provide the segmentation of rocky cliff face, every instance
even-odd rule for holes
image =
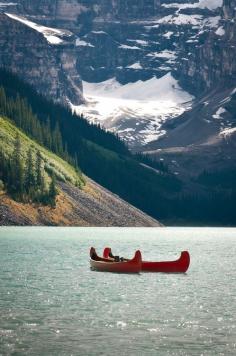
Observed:
[[[0,12],[0,65],[9,69],[16,73],[26,81],[35,86],[38,91],[56,101],[67,104],[69,100],[77,105],[82,102],[83,98],[82,93],[82,85],[81,80],[76,68],[77,59],[76,54],[71,43],[73,40],[73,35],[68,32],[62,32],[54,33],[53,29],[49,30],[41,31],[15,18]]]
[[[88,104],[80,109],[91,119],[99,121],[107,128],[118,132],[134,149],[142,149],[147,144],[169,134],[174,119],[191,106],[185,101],[191,101],[192,97],[182,89],[195,95],[194,111],[197,105],[203,105],[203,94],[212,93],[212,88],[223,87],[227,96],[234,85],[236,65],[235,56],[235,0],[185,0],[179,1],[161,0],[40,0],[36,2],[20,0],[17,6],[10,7],[8,11],[23,15],[38,24],[58,29],[62,28],[68,36],[57,35],[61,40],[56,45],[48,42],[43,35],[36,32],[18,21],[8,20],[6,33],[1,32],[1,64],[12,68],[37,87],[40,91],[65,102],[67,99],[75,105],[81,102],[81,78],[84,82],[84,95]],[[212,97],[212,104],[202,113],[207,120],[218,112],[217,100]],[[94,84],[107,81],[105,86],[90,86],[87,82]],[[141,95],[142,91],[152,98],[150,103]],[[178,119],[173,126],[178,126],[182,119]],[[167,92],[167,97],[163,98],[160,92]],[[219,121],[216,132],[223,127]],[[137,96],[140,106],[135,108]],[[32,45],[27,47],[27,36]],[[2,21],[7,21],[3,14]],[[138,85],[129,86],[131,82]],[[112,106],[112,111],[107,109]],[[154,80],[161,78],[159,82]],[[1,10],[6,11],[6,7]]]
[[[164,124],[167,134],[158,142],[152,142],[147,149],[151,155],[162,155],[169,163],[172,168],[187,175],[189,171],[198,173],[205,169],[221,170],[225,167],[231,168],[235,166],[236,118],[236,39],[236,4],[235,0],[224,0],[218,14],[219,18],[217,27],[205,32],[201,30],[195,38],[195,46],[183,46],[181,50],[182,57],[187,59],[178,64],[175,72],[184,88],[189,90],[197,96],[191,109],[174,120],[170,120]]]
[[[77,19],[80,14],[85,13],[89,10],[90,6],[86,5],[92,2],[88,1],[66,0],[41,0],[33,2],[29,0],[22,0],[18,2],[18,12],[25,14],[36,16],[43,16],[52,20],[71,22],[77,22]]]
[[[62,0],[41,0],[34,2],[27,0],[20,0],[16,9],[11,6],[10,10],[32,17],[41,23],[65,27],[79,36],[76,48],[78,68],[84,80],[102,81],[115,75],[119,81],[126,82],[149,78],[154,75],[161,76],[169,71],[178,68],[178,75],[184,77],[194,77],[198,72],[199,60],[212,60],[213,53],[209,48],[213,41],[216,41],[214,54],[221,45],[220,41],[225,41],[223,34],[223,27],[230,27],[230,21],[234,15],[234,0],[226,0],[222,9],[222,0],[202,0],[198,1],[184,0],[180,2],[172,2],[168,0]],[[219,70],[212,67],[211,73],[202,75],[207,81],[208,87]],[[140,62],[140,66],[130,67],[135,63]],[[161,52],[165,50],[172,51],[171,53]]]
[[[181,3],[176,2],[172,3],[168,0],[83,0],[41,0],[34,2],[27,0],[20,0],[18,4],[17,10],[13,9],[14,11],[32,18],[37,22],[50,26],[62,27],[71,30],[77,37],[73,50],[76,54],[77,60],[75,64],[84,81],[99,82],[115,76],[119,82],[124,83],[150,79],[154,76],[160,77],[171,71],[176,71],[181,78],[189,77],[189,83],[191,83],[191,77],[197,75],[199,60],[202,56],[201,50],[197,51],[198,45],[206,41],[207,34],[211,29],[218,30],[222,12],[220,8],[222,0],[194,2],[190,0],[182,0]],[[230,19],[233,7],[231,3],[223,9]],[[207,61],[211,61],[211,56],[206,52]],[[209,77],[215,76],[212,72]]]
[[[153,16],[160,7],[161,0],[53,0],[49,1],[41,0],[37,1],[36,3],[28,0],[20,0],[18,8],[32,15],[39,14],[48,16],[52,16],[59,20],[67,20],[76,21],[78,16],[82,13],[85,13],[92,10],[95,16],[100,16],[107,19],[128,19],[132,18],[134,19],[141,18],[146,19],[146,17]]]
[[[214,87],[218,86],[226,88],[229,88],[234,85],[236,78],[236,22],[235,24],[236,15],[235,10],[236,4],[235,0],[225,0],[221,9],[217,28],[206,33],[202,32],[196,38],[196,47],[186,50],[186,48],[182,48],[182,54],[187,60],[178,66],[178,74],[180,74],[181,81],[197,95],[202,92],[206,92]]]

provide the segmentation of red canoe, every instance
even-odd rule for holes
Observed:
[[[179,259],[174,261],[153,262],[143,261],[142,262],[142,268],[141,270],[145,272],[153,272],[174,273],[184,273],[188,270],[190,263],[190,256],[188,251],[183,251]],[[113,259],[109,256],[112,255],[111,248],[107,247],[104,249],[103,256],[104,258],[108,258]]]
[[[92,247],[90,250],[90,261],[91,269],[98,271],[106,272],[125,273],[138,273],[141,271],[142,263],[142,258],[141,253],[140,251],[136,251],[134,258],[128,261],[122,261],[116,262],[115,263],[113,259],[102,258],[97,255],[95,248]]]

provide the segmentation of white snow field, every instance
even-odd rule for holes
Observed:
[[[180,9],[193,8],[203,8],[201,9],[207,8],[210,10],[214,10],[218,8],[223,6],[223,0],[199,0],[198,2],[192,3],[167,3],[169,4],[164,3],[160,6],[167,8],[176,8],[180,10]]]
[[[7,3],[4,3],[0,2],[0,7],[5,7],[14,6],[18,4],[16,3],[11,2]]]
[[[70,31],[68,31],[52,28],[39,25],[34,22],[28,20],[24,17],[15,15],[16,14],[5,13],[7,16],[14,20],[18,21],[35,30],[38,32],[42,33],[43,35],[50,44],[57,45],[62,43],[64,39],[62,39],[57,36],[67,36],[67,37],[72,35]]]
[[[225,138],[226,138],[236,133],[236,127],[232,128],[227,128],[221,131],[219,135]]]
[[[130,146],[141,146],[157,139],[166,133],[162,128],[163,123],[170,118],[177,117],[190,107],[193,97],[188,93],[182,90],[170,72],[158,79],[154,77],[146,81],[139,81],[123,85],[117,82],[115,78],[99,83],[93,83],[83,82],[84,96],[86,100],[86,104],[72,107],[77,113],[82,114],[90,121],[101,124],[105,128],[116,132],[127,141]]]

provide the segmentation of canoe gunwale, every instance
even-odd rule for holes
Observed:
[[[92,270],[100,271],[103,272],[124,273],[137,273],[141,272],[141,266],[142,260],[141,253],[139,250],[135,252],[135,254],[134,258],[128,261],[118,261],[116,262],[111,259],[107,259],[99,257],[97,254],[95,255],[97,259],[93,259],[91,256],[91,251],[96,253],[95,249],[91,248],[90,253],[90,265]]]
[[[142,272],[146,272],[173,273],[186,273],[189,267],[190,263],[190,256],[188,251],[182,251],[180,256],[177,260],[171,261],[162,261],[158,262],[150,261],[142,261]],[[103,252],[103,256],[108,256],[112,252],[110,247],[106,247]]]

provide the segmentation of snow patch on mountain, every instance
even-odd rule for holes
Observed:
[[[92,47],[96,47],[90,43],[85,41],[78,38],[77,37],[75,44],[77,46],[83,46]]]
[[[199,2],[193,3],[173,3],[167,4],[165,3],[161,5],[162,7],[167,8],[175,8],[179,10],[193,8],[199,8],[203,9],[206,8],[210,10],[215,10],[218,8],[223,6],[223,0],[200,0]]]
[[[160,23],[161,24],[169,24],[179,26],[188,25],[195,26],[200,28],[205,27],[212,28],[217,27],[218,24],[221,18],[220,16],[213,16],[206,18],[205,19],[203,15],[195,14],[190,15],[186,14],[182,14],[177,12],[173,15],[168,15],[163,17],[156,21],[156,24],[151,26],[146,26],[147,29],[158,28]]]
[[[8,3],[4,3],[0,2],[0,7],[4,7],[13,6],[17,5],[17,3],[10,2]]]
[[[160,52],[156,52],[150,53],[147,55],[148,57],[163,58],[171,59],[173,60],[177,58],[177,57],[174,51],[166,50],[164,50]]]
[[[226,109],[222,107],[220,107],[212,117],[215,119],[222,119],[221,115],[226,112]]]
[[[139,70],[137,69],[143,69],[143,68],[140,63],[141,62],[136,62],[138,63],[135,63],[131,65],[126,67],[127,68]]]
[[[140,48],[136,46],[131,46],[123,44],[122,43],[119,47],[119,48],[131,50],[140,50]]]
[[[178,83],[170,73],[158,79],[154,77],[146,81],[139,81],[122,85],[114,78],[98,83],[93,83],[83,82],[84,94],[86,101],[85,105],[71,107],[78,113],[83,114],[89,121],[101,124],[105,128],[117,133],[128,142],[130,146],[141,146],[157,139],[166,133],[162,128],[163,123],[170,118],[176,117],[183,113],[186,109],[190,108],[193,97],[188,93],[182,90]]]
[[[55,45],[60,44],[64,41],[59,37],[70,36],[73,34],[69,31],[64,30],[47,27],[40,25],[39,25],[34,22],[28,20],[24,17],[15,15],[16,14],[5,13],[8,17],[14,20],[18,21],[31,28],[43,34],[43,35],[50,44],[54,44]]]
[[[222,131],[221,131],[219,135],[225,138],[230,136],[235,133],[236,133],[236,127],[232,128],[227,128]]]
[[[199,7],[202,8],[208,8],[210,10],[214,10],[218,8],[223,6],[223,0],[200,0],[199,3]]]
[[[132,39],[128,39],[127,41],[132,42],[134,42],[142,46],[147,46],[148,45],[148,41],[144,40],[136,39],[137,40]]]
[[[171,31],[166,32],[168,33],[163,34],[163,38],[164,37],[168,39],[170,39],[170,37],[175,33]]]
[[[224,36],[225,35],[225,31],[223,27],[224,26],[220,26],[215,32],[218,36]]]

